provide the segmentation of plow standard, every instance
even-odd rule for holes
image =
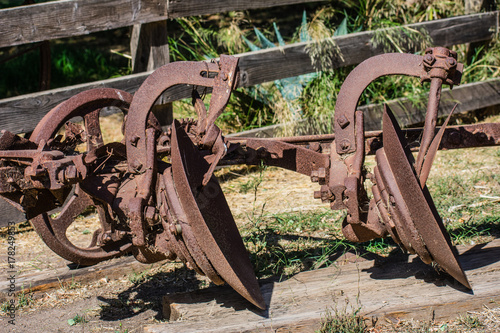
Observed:
[[[436,124],[442,84],[459,85],[463,68],[453,51],[440,47],[427,49],[424,56],[405,54],[385,54],[368,59],[353,70],[341,88],[335,110],[335,134],[269,139],[225,138],[215,123],[227,104],[232,91],[239,83],[238,58],[223,55],[214,62],[177,62],[166,65],[153,72],[134,95],[116,89],[102,88],[82,92],[55,107],[45,116],[28,139],[6,132],[0,138],[0,194],[13,205],[24,212],[44,242],[58,255],[79,265],[90,265],[131,252],[137,260],[146,263],[179,258],[190,268],[208,277],[216,284],[227,283],[247,300],[262,309],[266,306],[246,250],[220,186],[213,174],[216,166],[240,164],[277,166],[307,175],[321,186],[314,197],[330,204],[331,209],[348,211],[341,230],[348,240],[358,242],[389,236],[404,249],[419,256],[427,264],[436,264],[467,288],[471,288],[426,186],[437,149],[500,145],[500,124],[487,124],[447,127],[449,117],[437,132]],[[365,88],[374,80],[385,75],[408,75],[430,82],[429,102],[423,129],[402,130],[390,109],[385,107],[382,132],[364,132],[363,112],[357,110],[358,101]],[[163,131],[150,109],[164,91],[176,85],[193,86],[192,100],[198,119],[175,120],[167,131]],[[88,247],[76,246],[65,233],[77,216],[90,207],[97,209],[101,226],[95,231]],[[125,114],[123,142],[104,143],[99,123],[100,110],[106,107],[118,108]],[[208,111],[198,92],[197,87],[211,87],[212,93]],[[364,166],[365,154],[376,154],[376,166],[371,173]],[[60,206],[62,211],[56,216],[46,213]],[[420,146],[409,145],[413,138],[421,138]],[[370,197],[364,183],[369,179],[372,184]],[[82,116],[83,126],[69,120]],[[413,159],[412,150],[418,150],[417,159]]]

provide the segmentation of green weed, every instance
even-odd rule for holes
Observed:
[[[150,265],[152,266],[148,269],[141,272],[139,272],[133,271],[128,277],[130,282],[134,284],[140,284],[145,282],[151,279],[152,277],[152,267],[154,266]]]
[[[29,307],[34,304],[35,301],[33,297],[33,293],[29,291],[22,290],[21,292],[17,294],[16,299],[15,305],[15,309],[26,308],[24,307]],[[4,301],[0,306],[0,311],[7,313],[9,312],[9,306],[11,305],[10,301]]]
[[[82,315],[77,314],[72,318],[67,320],[69,326],[74,326],[74,325],[87,323],[89,321],[84,317],[86,316]]]
[[[464,326],[469,329],[478,328],[484,326],[478,316],[468,314],[464,316],[460,316],[457,321],[458,321],[458,323]]]
[[[367,331],[367,327],[363,319],[360,315],[361,307],[348,311],[347,306],[340,310],[336,308],[333,309],[333,311],[329,309],[326,310],[324,319],[322,320],[321,327],[318,333],[363,333]]]

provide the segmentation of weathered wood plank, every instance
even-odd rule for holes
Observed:
[[[451,111],[454,105],[458,103],[455,114],[468,112],[495,105],[500,105],[500,78],[479,82],[472,83],[456,87],[452,90],[448,89],[443,89],[441,100],[438,112],[438,116],[447,116]],[[421,98],[411,101],[407,98],[391,101],[387,103],[398,119],[401,126],[403,127],[423,122],[425,119],[427,100],[427,96],[422,96]],[[383,105],[370,105],[359,108],[365,112],[365,130],[374,130],[381,129],[383,109]]]
[[[50,2],[1,10],[0,12],[0,47],[10,46],[40,41],[88,34],[94,32],[159,20],[167,19],[168,1],[144,0],[110,0],[106,1],[96,0],[62,0]]]
[[[222,0],[210,2],[195,0],[166,0],[162,1],[152,0],[60,0],[51,2],[0,10],[0,47],[11,46],[41,41],[89,34],[89,33],[163,20],[170,18],[208,14],[237,10],[263,8],[319,1],[303,0],[244,1]]]
[[[0,128],[16,133],[21,133],[33,130],[36,125],[48,111],[64,100],[82,91],[97,87],[109,87],[121,89],[130,92],[135,92],[151,72],[146,72],[113,79],[94,82],[0,100]],[[316,70],[311,63],[310,57],[305,50],[308,43],[298,43],[279,48],[250,52],[237,55],[240,59],[241,79],[240,86],[249,86],[278,79],[309,73]],[[445,45],[449,43],[463,43],[483,39],[491,38],[490,28],[496,25],[496,14],[488,13],[440,20],[416,24],[409,27],[425,27],[431,32],[436,44]],[[345,60],[334,61],[332,65],[333,69],[348,65],[354,65],[374,55],[382,53],[382,50],[374,48],[369,42],[374,32],[362,32],[334,38]],[[172,101],[191,96],[191,87],[176,87],[165,94],[166,101]],[[473,39],[468,34],[461,38],[463,30],[472,30],[482,32]]]
[[[458,104],[455,114],[468,112],[491,106],[500,105],[500,78],[479,82],[467,84],[455,87],[453,90],[447,89],[443,89],[441,101],[438,112],[439,116],[448,115],[456,102]],[[407,98],[402,98],[386,102],[395,114],[399,121],[401,127],[405,127],[419,123],[424,121],[428,96],[425,95],[418,98],[413,97],[411,101]],[[382,124],[383,104],[373,104],[361,106],[357,109],[364,111],[365,131],[380,130]],[[235,137],[252,137],[267,138],[279,136],[285,125],[281,124],[277,124],[247,131],[236,133],[229,136]],[[293,125],[300,135],[308,135],[319,134],[310,132],[313,127],[305,119]]]
[[[73,266],[66,266],[44,270],[31,271],[28,273],[22,273],[16,277],[16,283],[23,287],[25,291],[37,293],[61,287],[67,284],[76,283],[90,283],[98,280],[102,278],[112,279],[124,276],[130,274],[135,271],[141,272],[147,269],[151,269],[153,265],[140,263],[132,255],[108,260],[95,265],[77,268]],[[9,286],[9,281],[2,281],[0,283],[0,303],[7,297]],[[17,292],[22,291],[18,289]]]
[[[470,247],[459,247],[460,260],[473,287],[474,293],[468,292],[462,287],[438,273],[430,266],[424,264],[414,256],[403,255],[399,258],[385,259],[375,265],[374,261],[367,261],[300,273],[283,282],[265,283],[260,287],[269,309],[261,311],[251,306],[230,288],[215,287],[190,293],[169,295],[165,297],[164,313],[182,320],[147,327],[145,331],[149,333],[184,332],[195,332],[202,328],[204,332],[289,332],[312,332],[318,329],[320,322],[326,315],[327,309],[332,312],[336,309],[342,313],[348,301],[347,313],[360,308],[360,314],[370,321],[385,318],[396,322],[400,319],[443,320],[452,319],[468,311],[481,310],[483,306],[500,300],[499,270],[500,240],[498,238],[489,244]]]
[[[202,15],[233,11],[267,8],[288,5],[313,2],[323,2],[327,0],[254,0],[250,1],[240,0],[213,0],[209,2],[205,2],[197,0],[170,0],[168,10],[169,18],[173,18],[189,16]]]
[[[310,42],[291,45],[277,49],[268,49],[239,55],[240,59],[241,79],[240,84],[244,86],[252,86],[256,84],[313,72],[317,70],[312,63],[309,55],[306,50]],[[495,28],[498,12],[458,17],[407,25],[407,27],[420,30],[424,29],[428,31],[435,45],[448,46],[482,40],[491,39],[492,33],[491,28]],[[331,69],[357,64],[372,56],[383,53],[382,49],[373,47],[371,40],[374,35],[374,31],[366,31],[333,38],[343,57],[336,57],[332,63]]]

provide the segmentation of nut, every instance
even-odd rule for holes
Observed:
[[[337,122],[342,129],[343,129],[349,125],[350,123],[350,122],[345,115],[343,115],[338,118]]]
[[[318,170],[313,170],[311,173],[311,181],[314,182],[318,182],[319,180],[319,174]]]
[[[434,63],[436,59],[435,58],[432,54],[426,54],[423,59],[424,61],[427,65],[432,66]]]

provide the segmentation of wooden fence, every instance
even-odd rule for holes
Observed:
[[[209,2],[197,0],[169,0],[165,1],[141,0],[62,0],[51,2],[0,10],[0,47],[10,46],[82,35],[100,31],[140,24],[150,24],[180,17],[216,13],[237,10],[257,9],[320,1],[300,0],[265,0],[250,1],[218,0]],[[56,105],[81,91],[97,87],[109,87],[122,89],[133,94],[152,71],[146,71],[117,78],[61,88],[0,100],[0,129],[18,133],[30,132],[47,112]],[[306,50],[310,43],[298,43],[283,47],[239,54],[240,60],[240,86],[251,86],[261,83],[308,73],[316,71]],[[435,45],[446,46],[490,40],[498,32],[499,12],[497,11],[412,24],[407,27],[427,31]],[[332,63],[331,69],[357,64],[372,56],[383,53],[382,48],[373,46],[371,42],[374,35],[374,31],[366,31],[333,38],[342,55]],[[446,100],[461,102],[465,111],[478,107],[484,107],[500,104],[499,80],[491,80],[486,82],[463,86],[445,94]],[[178,86],[168,90],[164,98],[165,102],[173,101],[190,96],[191,88],[184,86]],[[1,201],[0,206],[4,218],[0,219],[0,227],[10,221],[20,221],[23,217]],[[414,118],[426,111],[413,107],[407,100],[397,104],[407,106],[395,110],[400,118],[407,117],[409,108]],[[381,122],[377,116],[378,110],[376,106],[368,106],[368,128],[373,128]],[[489,97],[478,101],[477,93],[487,93]],[[169,61],[168,59],[158,59],[153,68]]]

